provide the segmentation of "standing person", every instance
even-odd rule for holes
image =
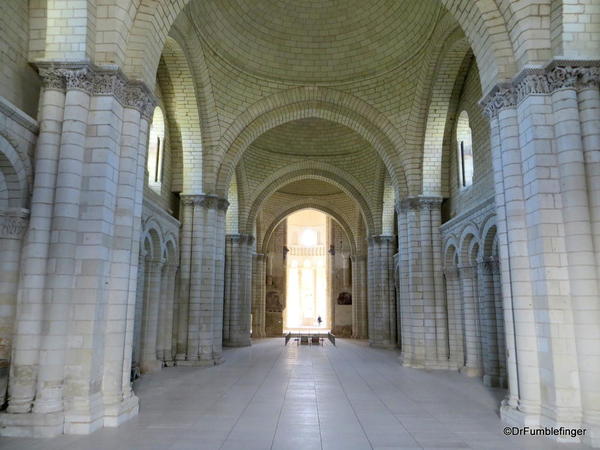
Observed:
[[[322,320],[321,316],[318,316],[317,320],[319,328],[321,326]]]

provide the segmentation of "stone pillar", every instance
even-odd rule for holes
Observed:
[[[368,275],[367,266],[367,255],[363,254],[356,255],[356,261],[357,275],[356,279],[358,298],[356,307],[357,313],[357,339],[368,339],[369,335],[368,306],[368,283],[367,279]]]
[[[179,365],[214,365],[222,362],[223,305],[224,289],[225,229],[225,215],[228,204],[226,200],[210,195],[182,195],[183,204],[189,215],[184,216],[184,232],[182,238],[182,247],[187,241],[192,245],[189,260],[189,273],[182,277],[182,282],[189,278],[189,292],[186,358]],[[185,221],[190,219],[191,223],[186,225]],[[182,253],[182,273],[184,262]]]
[[[191,271],[192,240],[193,220],[193,202],[183,199],[180,209],[182,214],[180,253],[179,288],[179,295],[178,299],[179,303],[178,313],[178,325],[176,361],[180,362],[184,362],[187,356],[189,325],[189,311],[190,293]]]
[[[144,301],[144,306],[142,332],[141,355],[140,367],[142,373],[148,373],[162,369],[162,361],[158,359],[157,355],[158,333],[158,320],[161,296],[161,285],[163,268],[165,261],[160,258],[148,258],[145,263],[146,271],[145,277],[146,283]]]
[[[132,356],[132,362],[131,366],[139,373],[139,370],[141,359],[142,325],[143,321],[143,315],[145,300],[145,285],[146,287],[145,275],[147,270],[146,265],[146,255],[145,250],[139,253],[138,272],[135,311],[135,319],[133,335]]]
[[[251,344],[250,336],[252,300],[252,257],[254,241],[254,237],[250,235],[237,234],[226,236],[225,263],[225,290],[223,324],[223,345],[234,347],[248,346]]]
[[[397,203],[399,242],[399,257],[401,268],[399,279],[400,290],[399,306],[404,313],[405,321],[403,341],[402,360],[404,365],[414,367],[422,367],[434,369],[447,369],[452,367],[448,353],[447,307],[445,293],[443,287],[443,275],[441,263],[441,242],[439,228],[441,220],[440,210],[441,198],[435,197],[409,197]]]
[[[459,274],[461,296],[463,301],[463,319],[464,331],[465,353],[465,365],[459,370],[468,377],[482,376],[481,345],[479,314],[476,268],[469,264],[462,264],[458,266]]]
[[[450,352],[449,359],[453,368],[460,368],[465,365],[464,344],[463,304],[461,293],[459,275],[458,269],[454,266],[450,266],[445,269],[444,274],[446,282],[446,295],[448,306],[449,347]]]
[[[499,214],[499,237],[505,309],[507,337],[512,330],[518,371],[513,371],[511,358],[512,342],[507,342],[509,357],[509,385],[517,383],[501,410],[503,419],[512,424],[578,427],[588,428],[584,441],[600,446],[600,388],[597,381],[600,376],[600,357],[597,351],[600,340],[599,270],[594,227],[598,220],[593,217],[597,200],[591,198],[597,175],[598,129],[598,87],[600,83],[600,69],[597,62],[567,61],[554,60],[543,69],[527,69],[511,82],[497,87],[483,101],[492,126],[496,195]]]
[[[479,317],[481,340],[482,365],[483,369],[483,381],[485,385],[493,387],[501,386],[498,335],[496,315],[496,305],[494,281],[493,273],[497,270],[498,261],[493,258],[489,257],[484,259],[478,259],[477,264],[477,290],[479,293]]]
[[[22,240],[27,224],[29,210],[12,208],[5,210],[0,210],[0,402],[4,403],[7,390],[9,374],[9,365],[17,303],[17,297],[19,274],[19,268]]]
[[[393,256],[395,252],[395,236],[380,236],[369,237],[368,260],[368,307],[369,341],[372,347],[393,348],[396,344],[396,306],[393,271]]]
[[[161,285],[161,295],[159,317],[158,354],[158,358],[163,362],[163,365],[170,367],[174,365],[174,356],[172,353],[172,339],[174,315],[174,309],[175,279],[178,267],[174,262],[166,263],[163,269],[163,275]]]
[[[106,312],[107,319],[104,346],[104,369],[102,387],[105,426],[117,426],[138,413],[138,398],[133,393],[130,382],[132,359],[133,333],[139,272],[139,264],[141,221],[141,206],[143,198],[143,170],[146,160],[146,141],[149,117],[136,109],[125,107],[123,111],[122,132],[119,147],[119,175],[116,188],[116,202],[114,236],[110,264],[110,278]]]
[[[266,302],[266,256],[263,254],[253,254],[253,268],[252,272],[253,276],[252,283],[253,294],[252,309],[252,337],[262,338],[266,336],[265,326]]]
[[[53,70],[39,70],[43,83],[39,108],[39,117],[40,131],[37,142],[35,155],[34,182],[31,203],[30,225],[24,240],[22,251],[22,269],[18,295],[18,305],[10,372],[8,413],[21,414],[30,412],[36,392],[36,385],[44,308],[44,291],[52,222],[52,204],[56,186],[65,102],[64,79]],[[63,425],[61,418],[57,419],[47,432],[52,435],[62,433]]]
[[[39,67],[44,83],[40,104],[41,132],[37,145],[30,228],[22,254],[23,271],[19,288],[20,304],[16,319],[16,341],[11,372],[9,410],[0,416],[0,433],[5,435],[50,436],[62,433],[89,433],[105,424],[109,425],[129,417],[137,412],[137,401],[122,376],[131,369],[125,366],[129,358],[131,340],[126,337],[129,307],[135,297],[138,244],[136,203],[141,203],[139,139],[145,139],[144,126],[154,106],[152,95],[143,85],[130,82],[118,71],[100,69],[86,63],[44,64]]]

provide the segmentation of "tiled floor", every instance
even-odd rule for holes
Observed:
[[[299,347],[292,343],[284,348],[282,338],[256,341],[252,347],[226,350],[226,363],[214,368],[171,368],[143,378],[136,386],[141,405],[140,416],[119,428],[101,430],[89,436],[64,436],[50,440],[16,439],[0,438],[0,449],[88,450],[153,449],[185,450],[208,449],[248,450],[257,449],[356,449],[435,448],[506,449],[580,449],[584,446],[560,444],[539,437],[504,438],[496,409],[503,391],[486,389],[479,381],[448,372],[427,372],[400,367],[396,352],[372,349],[362,342],[338,340],[338,346]]]

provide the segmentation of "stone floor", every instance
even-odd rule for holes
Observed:
[[[172,368],[142,378],[135,387],[140,399],[141,413],[137,418],[116,429],[103,429],[89,436],[67,436],[46,440],[0,438],[0,449],[55,450],[110,450],[131,449],[158,450],[237,449],[246,450],[261,449],[376,449],[409,448],[532,449],[578,449],[586,447],[573,444],[558,444],[540,437],[504,438],[496,407],[504,391],[487,389],[477,380],[465,378],[457,373],[422,371],[400,367],[395,352],[369,348],[364,342],[338,340],[338,346],[298,346],[292,343],[284,348],[282,339],[266,339],[255,342],[252,347],[226,350],[226,363],[214,368]]]

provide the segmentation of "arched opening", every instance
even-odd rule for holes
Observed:
[[[470,126],[468,115],[466,111],[462,111],[459,116],[456,134],[457,138],[458,184],[461,189],[469,187],[473,184],[473,175],[474,167],[472,141],[472,132]]]
[[[164,146],[165,136],[165,124],[164,115],[160,107],[156,107],[152,119],[149,135],[147,163],[148,179],[148,183],[149,187],[159,193],[161,189],[163,178]]]
[[[284,312],[284,331],[298,331],[304,329],[324,328],[331,329],[331,319],[327,305],[329,300],[328,289],[328,271],[327,250],[329,246],[327,218],[325,214],[316,210],[307,209],[292,214],[287,218],[286,255],[286,293],[287,303]]]

